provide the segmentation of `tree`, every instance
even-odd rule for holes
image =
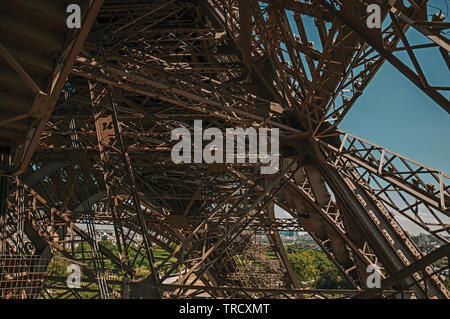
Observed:
[[[295,246],[289,246],[287,249],[288,257],[300,283],[312,287],[320,289],[338,289],[351,288],[351,285],[330,260],[324,252],[316,251],[312,249]]]

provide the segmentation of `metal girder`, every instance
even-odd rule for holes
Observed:
[[[369,185],[373,190],[374,195],[392,210],[404,216],[441,240],[447,243],[448,239],[444,237],[449,234],[450,229],[449,208],[449,175],[401,155],[342,131],[337,131],[342,141],[340,145],[334,146],[324,141],[319,142],[323,146],[329,162],[339,167],[344,171],[356,170],[361,175],[356,181],[365,186]],[[424,220],[420,215],[420,211],[427,212],[428,220]]]
[[[391,287],[405,279],[408,276],[418,272],[419,270],[423,271],[427,267],[434,262],[439,259],[450,255],[450,244],[448,243],[438,248],[434,251],[423,257],[419,260],[405,268],[392,275],[381,282],[381,287],[373,289],[367,290],[354,296],[353,298],[358,299],[370,298],[374,296],[383,292],[387,288]]]
[[[121,128],[117,118],[117,105],[111,87],[97,86],[89,84],[93,109],[101,158],[104,164],[104,181],[111,208],[116,206],[113,203],[118,193],[118,187],[119,179],[124,179],[128,186],[126,190],[135,212],[134,221],[138,226],[143,239],[143,247],[138,252],[143,258],[148,260],[151,267],[151,276],[152,282],[155,286],[154,296],[158,296],[159,275],[156,271],[154,258],[152,248],[152,244],[148,235],[148,231],[145,223],[140,201],[140,196],[136,186],[136,182],[129,157],[125,147],[121,133]],[[124,253],[124,258],[121,262],[131,267],[133,266],[133,262],[128,255],[128,250],[133,241],[134,234],[129,238],[130,233],[125,230],[122,225],[122,219],[126,218],[120,210],[114,209],[112,215],[114,221],[116,236],[120,254]],[[112,114],[105,113],[101,108],[104,103],[109,103],[112,110]],[[111,168],[116,165],[116,169]],[[123,190],[123,182],[121,182]]]
[[[53,75],[45,80],[45,86],[37,84],[25,69],[14,58],[6,47],[0,44],[0,54],[27,85],[33,93],[33,100],[28,112],[10,119],[6,122],[0,121],[2,125],[8,124],[25,119],[29,119],[28,124],[28,130],[22,138],[16,140],[10,148],[9,154],[10,158],[8,166],[2,168],[3,174],[10,174],[19,175],[27,169],[33,153],[38,145],[41,133],[44,129],[49,118],[69,75],[76,57],[81,49],[90,30],[103,3],[103,0],[97,0],[84,5],[83,18],[83,25],[78,31],[70,34],[66,30],[64,33],[67,37],[67,45],[64,47],[55,46],[55,50],[61,53],[53,69]],[[51,49],[51,44],[45,45],[42,38],[36,40]],[[25,31],[33,38],[31,31]],[[36,36],[41,35],[36,32]]]
[[[355,167],[350,165],[340,170],[330,169],[340,160],[334,161],[328,158],[328,163],[322,167],[325,178],[343,206],[348,208],[344,211],[352,217],[365,233],[372,248],[376,251],[378,256],[389,273],[395,272],[413,263],[422,256],[420,252],[406,233],[395,219],[393,215],[377,197],[376,192],[370,186],[370,179],[367,183],[363,178],[365,172],[359,172]],[[432,268],[428,265],[426,274],[422,275],[417,274],[405,280],[408,287],[415,286],[414,290],[417,296],[424,298],[435,296],[439,298],[448,298],[449,293],[439,276],[433,274]]]
[[[110,261],[132,280],[120,291],[116,290],[120,280],[106,280],[113,296],[185,298],[204,296],[215,298],[300,297],[354,296],[358,291],[299,289],[278,231],[289,229],[307,231],[353,286],[357,289],[366,289],[367,265],[374,264],[381,266],[384,278],[397,277],[397,282],[381,293],[382,297],[449,298],[431,261],[416,247],[395,217],[400,214],[443,242],[448,242],[448,175],[336,129],[386,59],[402,69],[395,52],[406,51],[416,71],[403,70],[438,102],[443,100],[435,93],[446,88],[431,87],[415,54],[421,48],[438,48],[448,65],[445,41],[438,33],[446,25],[438,21],[425,22],[426,5],[421,0],[406,11],[399,2],[392,7],[375,0],[355,3],[351,1],[336,2],[207,0],[201,1],[135,1],[115,0],[102,6],[81,50],[73,63],[64,92],[70,95],[70,101],[59,98],[53,111],[41,119],[44,126],[30,165],[24,162],[23,181],[34,189],[25,206],[12,200],[8,211],[11,216],[2,241],[12,247],[25,247],[14,235],[21,230],[20,216],[27,212],[25,227],[36,246],[54,248],[70,260],[87,261],[93,253],[79,259],[67,247],[71,244],[92,242],[92,236],[75,227],[88,211],[96,224],[113,226],[120,253],[117,257],[99,244],[101,259]],[[206,126],[224,129],[231,126],[280,128],[281,145],[295,155],[282,153],[282,173],[274,176],[259,175],[259,166],[252,163],[218,164],[195,163],[175,164],[170,157],[172,129],[182,127],[192,130],[194,119],[202,119]],[[49,72],[49,60],[33,58],[8,43],[0,49],[12,71],[0,73],[0,84],[12,73],[18,89],[25,90],[46,86],[29,69]],[[95,269],[85,269],[90,276],[87,285],[79,292],[63,288],[63,278],[53,277],[44,297],[82,297],[84,292],[95,298],[101,295],[95,284]],[[0,115],[7,114],[0,122],[12,136],[24,125],[20,114],[12,115],[23,99],[0,92]],[[388,27],[370,31],[363,23],[366,5],[372,3],[382,4],[382,18]],[[406,32],[409,27],[417,28],[433,43],[420,46],[410,41]],[[150,275],[163,274],[160,278],[139,278],[136,272],[145,257],[153,268]],[[288,211],[293,219],[276,219],[271,210],[275,204]],[[258,245],[251,240],[256,231],[267,233],[270,245]],[[423,259],[427,261],[426,270],[403,271]],[[165,250],[164,259],[156,261],[151,257],[153,248]],[[58,42],[42,34],[41,41],[56,49]],[[319,35],[320,45],[310,43],[310,28]],[[64,69],[53,87],[55,95],[63,79]],[[0,153],[1,164],[9,165],[10,159]],[[266,250],[271,250],[277,258],[268,259]],[[301,159],[296,166],[286,169],[294,160]],[[52,288],[62,291],[56,295],[49,293]],[[155,286],[159,286],[161,294],[154,294]],[[3,142],[0,128],[0,149]],[[312,17],[315,24],[305,21]]]
[[[319,0],[321,4],[341,20],[344,24],[348,26],[363,39],[374,48],[388,61],[413,83],[446,111],[450,113],[450,101],[442,95],[439,91],[440,88],[436,88],[430,85],[424,78],[417,64],[415,66],[415,72],[397,57],[386,49],[383,44],[376,40],[371,36],[369,34],[368,27],[361,22],[358,24],[342,11],[343,8],[338,8],[334,5],[326,0]],[[391,17],[396,18],[395,14],[399,15],[401,12],[394,8]],[[397,28],[397,29],[401,34],[401,36],[405,37],[401,29]],[[443,42],[447,44],[448,40]],[[408,46],[408,43],[403,43],[407,46]],[[437,41],[434,37],[433,39]]]

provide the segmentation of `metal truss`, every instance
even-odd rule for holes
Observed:
[[[2,298],[367,298],[450,298],[442,278],[448,246],[450,230],[450,176],[337,128],[384,63],[389,62],[445,110],[449,111],[446,84],[433,84],[433,75],[418,58],[420,50],[431,49],[449,66],[449,41],[443,31],[449,26],[439,14],[428,20],[427,1],[397,1],[321,0],[249,1],[237,0],[165,1],[112,0],[91,2],[91,7],[84,7],[84,27],[70,37],[52,79],[51,103],[46,103],[39,118],[14,150],[4,129],[17,129],[11,125],[26,117],[0,118],[0,158],[2,162],[0,192],[0,291]],[[192,130],[199,118],[205,127],[279,128],[280,132],[281,171],[273,175],[260,175],[260,165],[248,162],[219,164],[194,163],[176,164],[171,160],[171,131],[179,126]],[[279,232],[286,230],[308,232],[354,289],[323,290],[300,286],[290,263]],[[13,58],[4,33],[0,33],[0,57],[27,83],[32,85],[35,59]],[[406,220],[442,242],[442,248],[433,252],[420,251],[403,227]],[[84,283],[80,289],[66,287],[66,278],[46,271],[55,263],[80,265]],[[365,23],[368,4],[381,5],[382,29],[369,29]],[[367,266],[374,263],[381,269],[382,287],[376,290],[367,289]],[[95,237],[99,226],[111,228],[117,250]],[[14,95],[4,97],[0,75],[0,112],[12,110]],[[274,215],[275,204],[292,216],[283,220]],[[420,32],[426,43],[416,43],[410,38],[411,32]],[[11,0],[9,10],[15,11],[22,1]],[[268,244],[261,245],[255,238],[265,235]],[[311,43],[312,33],[316,33],[321,43]],[[142,272],[142,265],[148,265],[148,273]],[[164,251],[163,257],[157,257],[156,251]]]
[[[83,27],[72,33],[66,28],[63,3],[56,3],[51,11],[39,7],[38,3],[17,3],[17,1],[6,1],[2,6],[2,12],[6,12],[2,18],[2,31],[7,33],[0,43],[0,57],[3,65],[6,61],[6,67],[2,69],[3,80],[0,86],[2,95],[2,116],[0,120],[1,130],[10,130],[10,132],[4,131],[2,137],[0,170],[5,174],[13,174],[18,175],[24,172],[29,164],[33,153],[38,145],[40,137],[63,89],[76,57],[80,51],[102,5],[104,0],[98,0],[93,2],[83,1],[76,1],[82,8]],[[58,55],[56,62],[49,58],[42,58],[42,56],[53,56]]]

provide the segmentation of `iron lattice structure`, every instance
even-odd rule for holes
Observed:
[[[384,63],[390,63],[439,106],[450,112],[450,103],[444,96],[449,87],[433,86],[433,77],[418,60],[417,52],[427,47],[450,67],[449,42],[443,31],[449,27],[441,14],[429,15],[427,1],[339,0],[264,0],[153,0],[37,1],[3,0],[0,5],[0,88],[1,224],[0,293],[1,297],[70,298],[190,298],[194,297],[231,298],[381,297],[450,298],[438,269],[432,265],[449,255],[450,207],[449,175],[424,165],[338,129],[340,123]],[[258,163],[217,164],[174,164],[171,158],[171,131],[181,126],[193,131],[194,119],[202,119],[204,127],[278,128],[280,132],[281,170],[273,175],[261,175]],[[278,232],[284,228],[307,231],[355,288],[348,290],[301,289]],[[57,258],[82,266],[84,285],[79,289],[67,288],[66,279],[47,273],[47,265]],[[418,249],[397,219],[401,215],[443,243],[442,247],[428,254]],[[67,3],[79,3],[82,9],[82,29],[68,30],[65,25]],[[108,225],[113,229],[119,254],[96,240],[95,225]],[[376,264],[382,269],[382,288],[366,290],[367,265]],[[381,29],[369,29],[366,24],[368,4],[379,4],[384,24]],[[251,239],[256,231],[266,235],[271,245],[261,248]],[[275,204],[287,211],[293,218],[285,221],[274,217]],[[422,34],[423,44],[408,40],[410,28]],[[155,261],[155,246],[167,251],[167,259]],[[311,31],[319,35],[320,44],[310,43]],[[151,271],[144,275],[138,270],[146,262]],[[277,258],[268,260],[267,249]]]

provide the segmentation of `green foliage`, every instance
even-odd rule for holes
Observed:
[[[324,252],[318,251],[308,248],[292,245],[286,247],[289,259],[296,274],[299,282],[304,287],[308,287],[320,289],[341,289],[352,288],[350,284],[331,261],[329,259]],[[139,275],[145,277],[150,273],[150,266],[147,259],[143,259],[137,252],[137,247],[131,246],[128,251],[128,255],[132,261],[136,258],[136,269]],[[60,256],[55,256],[50,263],[48,270],[48,274],[54,276],[67,276],[66,271],[70,262]],[[171,254],[160,247],[154,246],[154,254],[156,262],[158,265]],[[74,253],[80,257],[84,254],[86,258],[92,253],[89,244],[84,243],[74,248]],[[100,241],[99,245],[109,249],[114,255],[119,256],[118,247],[109,241]],[[115,273],[120,276],[120,269],[109,260],[105,260],[104,268],[110,273]],[[272,252],[268,252],[268,257],[274,259],[278,258]],[[87,267],[93,269],[92,261],[89,261]],[[446,279],[446,284],[450,289],[450,280]],[[172,257],[170,262],[174,262],[175,258]]]
[[[297,276],[299,283],[303,286],[308,286],[319,289],[341,289],[352,288],[352,286],[323,252],[296,246],[288,246],[287,249],[288,257]]]
[[[58,255],[56,255],[51,261],[47,269],[47,274],[50,276],[55,276],[59,277],[63,276],[67,276],[66,272],[67,268],[70,263],[69,261],[62,258]]]
[[[150,265],[148,259],[142,257],[142,250],[138,255],[138,247],[132,245],[128,250],[128,255],[131,261],[135,260],[136,269],[139,275],[146,277],[150,272]],[[60,256],[61,254],[57,253],[51,262],[48,268],[48,274],[54,276],[67,276],[66,270],[70,262]],[[74,251],[76,257],[81,260],[83,255],[89,258],[92,254],[91,248],[89,244],[85,242],[75,247],[73,253]],[[157,264],[159,264],[169,256],[169,253],[165,250],[157,246],[154,246],[154,256]],[[104,269],[110,273],[120,275],[121,271],[117,265],[112,263],[109,259],[104,259]],[[118,247],[110,241],[98,241],[99,246],[102,246],[108,249],[117,257],[119,257]],[[87,268],[94,269],[94,264],[92,260],[87,261]],[[173,257],[169,260],[173,263],[177,259]]]
[[[319,275],[319,271],[315,264],[314,259],[314,255],[307,249],[300,249],[295,247],[288,249],[288,257],[290,261],[300,283],[305,284],[312,282]]]
[[[73,253],[70,248],[66,250],[68,256],[73,254],[80,263],[81,267],[81,286],[90,291],[81,291],[74,289],[68,292],[64,280],[63,282],[53,281],[53,279],[47,280],[47,286],[53,286],[48,292],[53,298],[62,295],[70,299],[79,297],[89,299],[97,294],[98,287],[96,283],[91,283],[87,278],[86,268],[91,270],[95,269],[93,260],[90,260],[92,256],[92,251],[90,245],[85,242],[73,248]],[[128,255],[131,261],[134,261],[134,268],[137,276],[144,278],[150,274],[150,265],[148,260],[142,257],[143,251],[139,251],[139,249],[135,244],[128,248]],[[56,252],[51,261],[47,269],[47,275],[54,277],[62,277],[63,279],[68,277],[67,268],[73,261],[63,257],[62,253]],[[103,266],[108,277],[112,275],[114,280],[121,281],[123,277],[119,266],[108,259],[103,259]],[[155,245],[153,248],[154,255],[157,265],[170,256],[169,252]],[[109,241],[98,241],[99,246],[109,249],[115,256],[119,257],[119,251],[117,246],[113,243]],[[173,256],[169,262],[177,261]],[[121,290],[120,285],[112,289]]]

